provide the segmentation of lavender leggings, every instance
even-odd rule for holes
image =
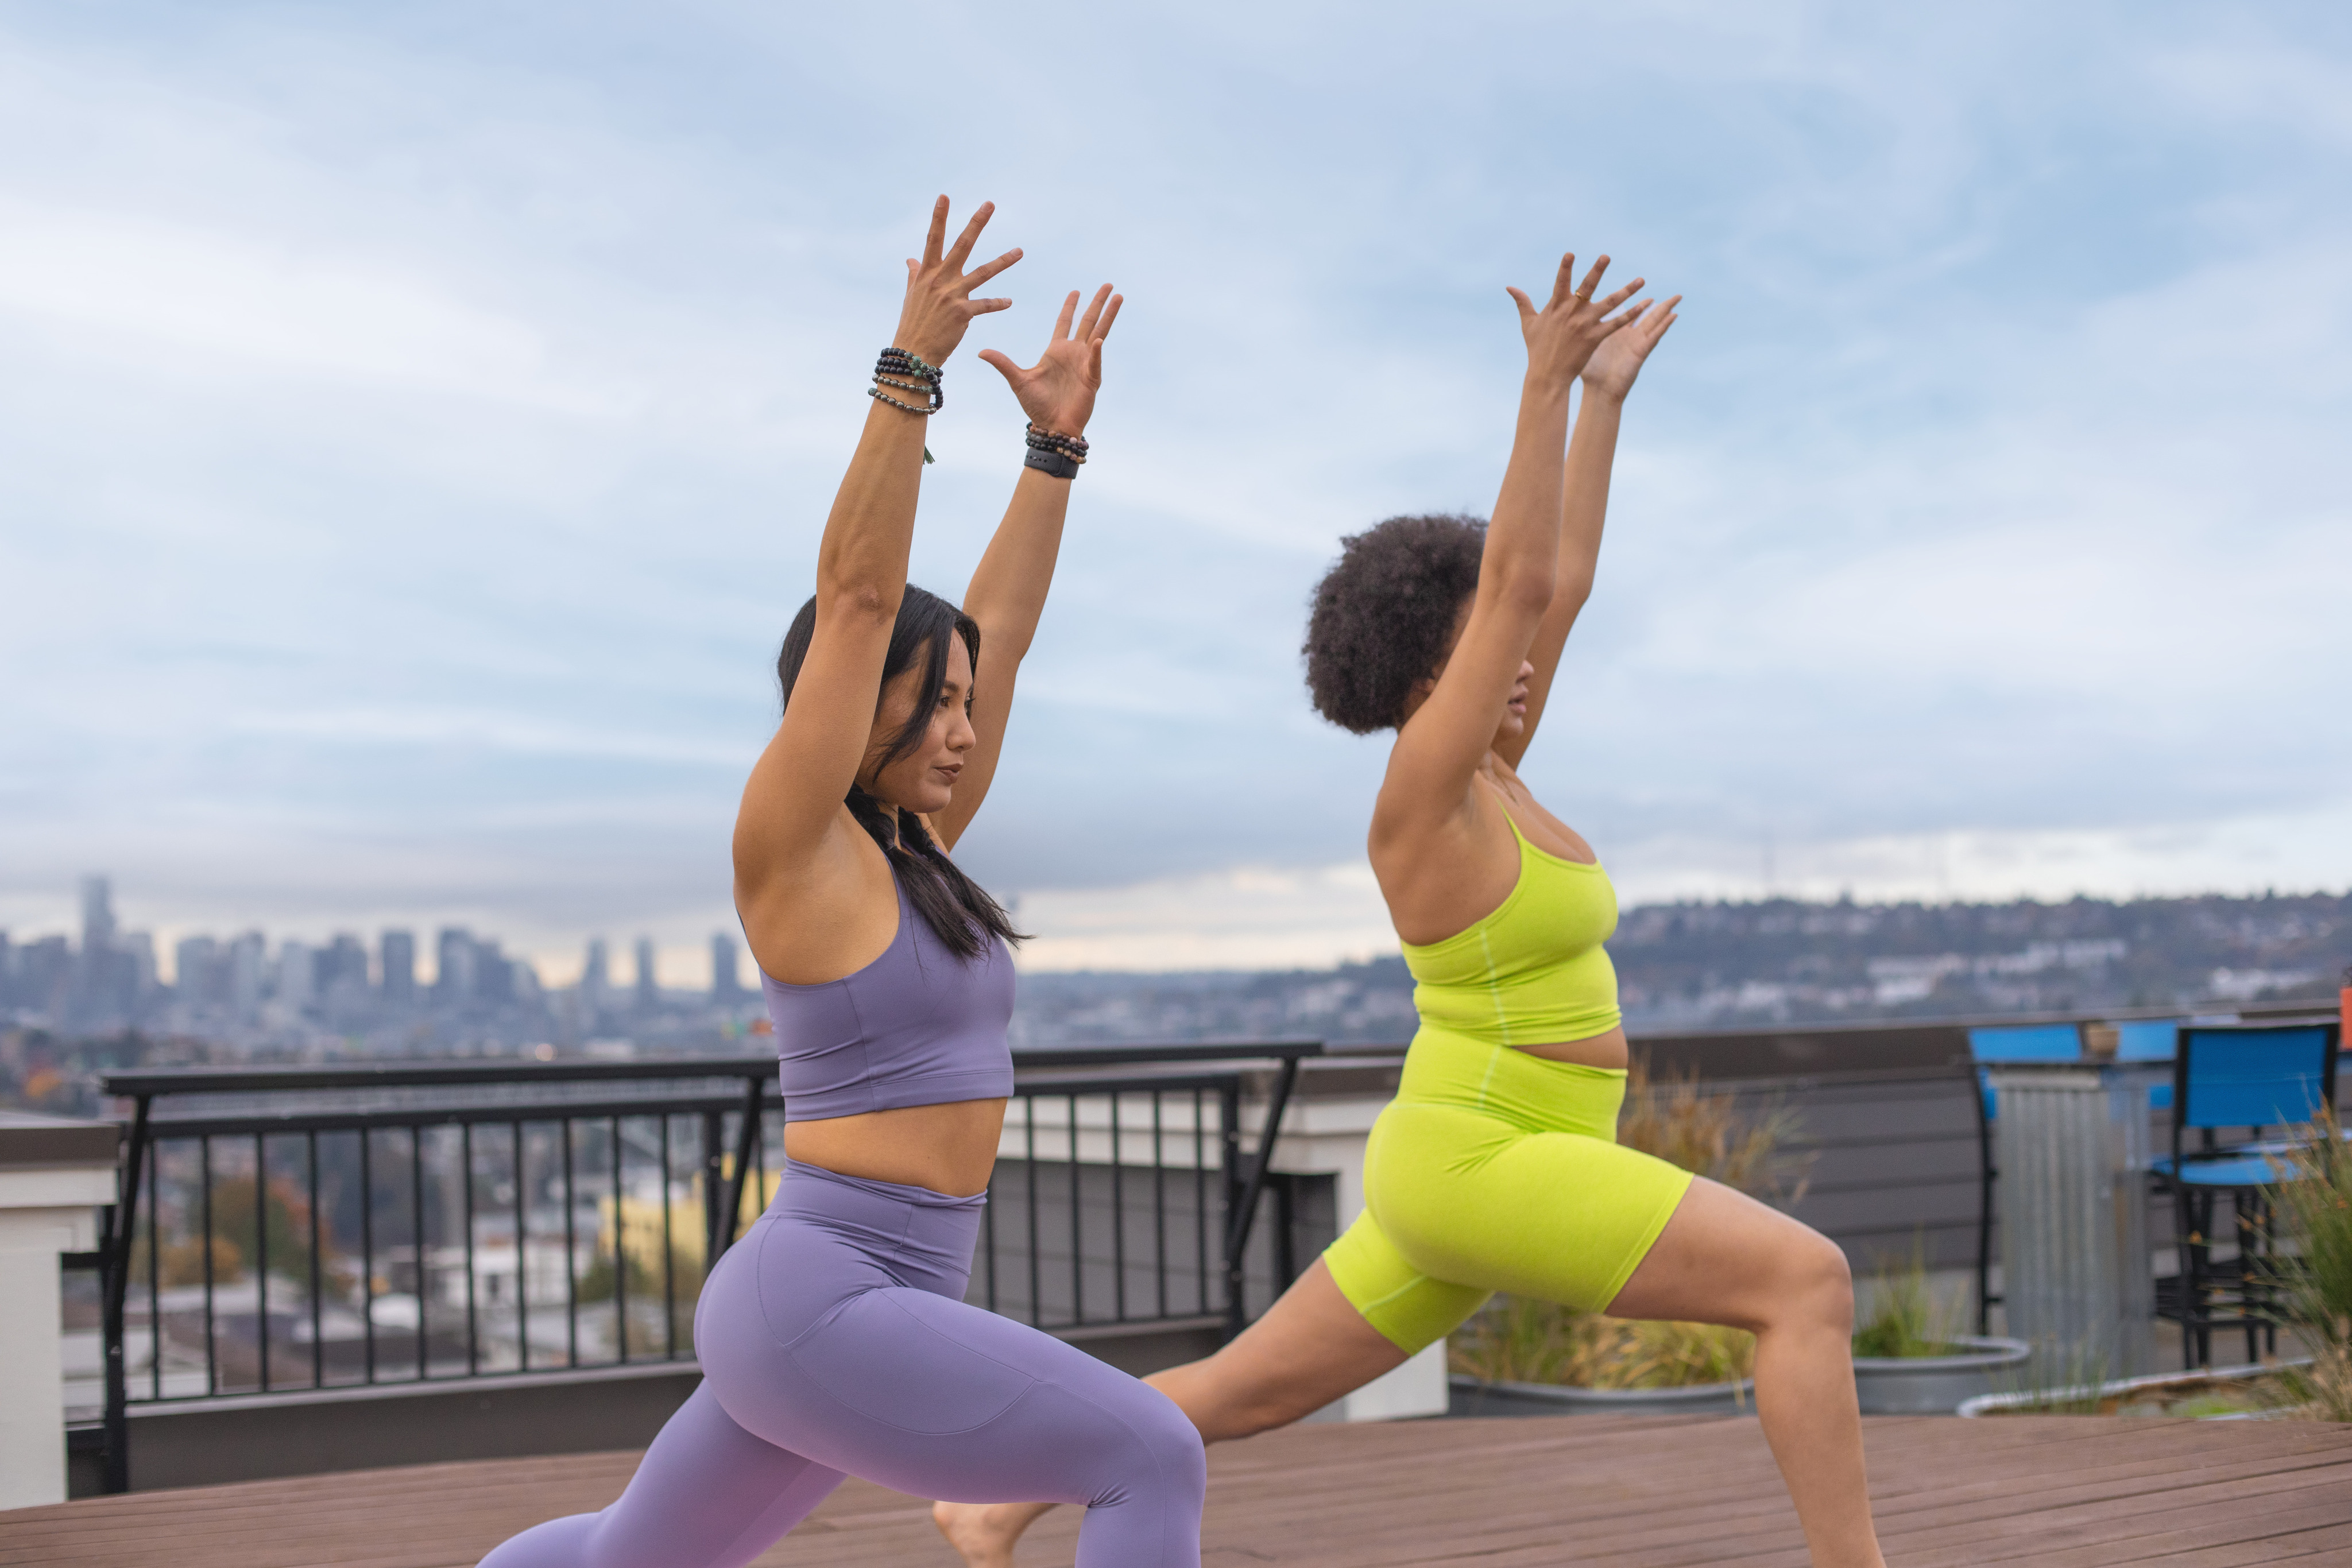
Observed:
[[[1164,1396],[1062,1342],[962,1301],[985,1197],[959,1198],[790,1163],[773,1204],[715,1269],[698,1303],[694,1338],[706,1380],[660,1432],[620,1500],[599,1513],[555,1519],[508,1541],[485,1558],[481,1568],[740,1568],[790,1531],[849,1473],[921,1497],[960,1501],[1048,1500],[1087,1504],[1077,1551],[1077,1568],[1197,1568],[1206,1461],[1196,1428]]]

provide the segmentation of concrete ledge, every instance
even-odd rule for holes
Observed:
[[[414,1385],[338,1389],[130,1407],[130,1482],[140,1491],[430,1462],[565,1454],[644,1447],[700,1382],[699,1366],[688,1363]],[[99,1490],[95,1456],[74,1455],[71,1495],[91,1495]]]
[[[698,1364],[682,1362],[313,1390],[130,1406],[130,1484],[141,1491],[429,1463],[571,1454],[644,1448],[702,1380]],[[1212,1354],[1222,1342],[1222,1316],[1142,1326],[1092,1325],[1058,1335],[1122,1371],[1139,1376]],[[98,1455],[76,1450],[69,1455],[69,1496],[93,1497],[102,1490]]]
[[[0,1111],[0,1169],[12,1168],[100,1166],[110,1168],[116,1162],[123,1129],[114,1122],[59,1118],[18,1112]]]

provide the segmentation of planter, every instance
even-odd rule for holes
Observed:
[[[2014,1375],[2031,1357],[2032,1348],[2026,1342],[2010,1338],[1959,1336],[1950,1342],[1954,1347],[1966,1347],[1958,1354],[1924,1357],[1856,1357],[1853,1364],[1861,1411],[1866,1415],[1952,1414],[1971,1399],[1991,1394],[2004,1373]]]
[[[1660,1389],[1611,1390],[1524,1383],[1488,1383],[1456,1374],[1450,1377],[1449,1416],[1507,1416],[1602,1414],[1744,1414],[1753,1412],[1753,1379]]]
[[[2168,1392],[2190,1394],[2201,1387],[2242,1384],[2312,1364],[2310,1357],[2280,1362],[2158,1375],[2048,1389],[1988,1395],[1969,1399],[1958,1407],[1958,1414],[1967,1418],[2032,1414],[2055,1405],[2063,1406],[2116,1400],[2119,1405],[2159,1399]],[[2215,1420],[2278,1419],[2295,1413],[2290,1408],[2239,1411],[2189,1418]]]

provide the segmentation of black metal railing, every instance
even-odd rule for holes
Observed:
[[[95,1437],[109,1490],[128,1489],[128,1414],[132,1406],[692,1360],[691,1313],[704,1279],[782,1174],[782,1120],[773,1059],[724,1058],[542,1063],[406,1062],[280,1070],[179,1070],[108,1074],[104,1088],[131,1103],[120,1203],[105,1214],[99,1251],[105,1402]],[[969,1300],[1052,1332],[1082,1333],[1128,1325],[1244,1327],[1245,1263],[1284,1107],[1312,1041],[1016,1052],[1017,1075]],[[1260,1136],[1243,1125],[1245,1088],[1271,1062]]]

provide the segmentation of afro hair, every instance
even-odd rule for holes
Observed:
[[[1323,717],[1357,735],[1400,726],[1412,686],[1437,669],[1448,649],[1462,607],[1476,588],[1486,524],[1475,517],[1444,514],[1392,517],[1342,541],[1342,554],[1315,588],[1305,644],[1306,679],[1314,706]]]

